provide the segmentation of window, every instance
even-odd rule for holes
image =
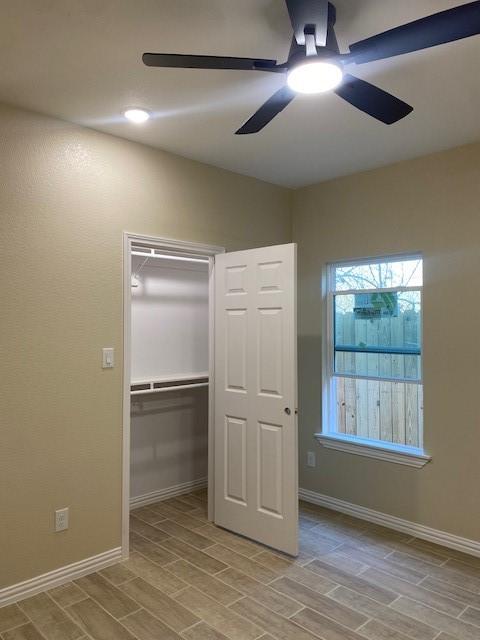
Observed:
[[[423,452],[422,321],[422,301],[423,263],[420,255],[367,260],[329,265],[327,275],[327,307],[324,345],[325,359],[324,363],[323,430],[317,437],[326,446],[421,467],[430,459]]]

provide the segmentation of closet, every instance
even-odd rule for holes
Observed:
[[[124,287],[125,357],[124,370],[124,472],[122,553],[127,558],[129,537],[129,510],[197,490],[208,485],[208,518],[219,526],[294,556],[298,553],[298,498],[296,338],[296,246],[289,244],[226,252],[220,247],[135,235],[125,233]]]
[[[142,244],[133,244],[131,252],[131,339],[130,388],[131,410],[130,447],[130,503],[132,507],[163,499],[182,490],[192,490],[206,484],[208,460],[208,372],[209,349],[208,342],[209,318],[208,314],[209,272],[209,257],[181,254]]]

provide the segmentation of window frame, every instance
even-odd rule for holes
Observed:
[[[432,459],[424,451],[423,428],[420,433],[421,446],[417,447],[364,438],[336,432],[336,405],[334,377],[382,380],[392,382],[392,378],[371,377],[352,374],[348,375],[335,373],[335,335],[334,302],[335,294],[350,295],[357,293],[391,292],[398,291],[420,291],[420,296],[422,313],[420,318],[421,326],[420,354],[421,360],[421,378],[417,380],[398,380],[406,383],[423,385],[423,284],[414,286],[365,289],[335,290],[335,268],[342,266],[350,266],[419,259],[423,261],[423,256],[420,252],[390,255],[350,260],[343,260],[327,263],[324,267],[322,278],[322,309],[322,395],[321,432],[314,435],[317,441],[326,448],[383,460],[415,467],[422,467]]]

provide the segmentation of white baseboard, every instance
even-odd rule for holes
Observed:
[[[13,603],[68,582],[116,563],[122,559],[122,548],[118,547],[97,555],[66,566],[14,585],[0,589],[0,607]],[[197,480],[184,483],[132,498],[129,503],[131,509],[146,505],[190,492],[207,486],[207,478],[202,478]]]
[[[176,485],[138,496],[130,498],[130,508],[131,510],[173,497],[179,496],[195,490],[207,487],[207,478],[202,478],[200,479]]]
[[[400,518],[384,513],[305,489],[299,489],[299,498],[307,502],[319,505],[337,511],[405,533],[409,535],[475,556],[480,557],[480,541],[469,539]]]
[[[10,604],[34,595],[40,592],[47,590],[101,569],[111,565],[121,560],[121,546],[97,555],[60,568],[33,578],[0,590],[0,607]]]

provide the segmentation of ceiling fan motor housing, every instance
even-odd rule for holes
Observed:
[[[332,3],[328,2],[328,16],[326,38],[324,46],[315,45],[315,56],[321,60],[336,56],[340,53],[334,28],[336,20],[336,8]],[[303,40],[306,44],[299,44],[296,35],[293,36],[288,59],[288,67],[291,69],[297,65],[305,61],[305,57],[313,57],[308,50],[308,38],[309,36],[317,42],[316,35],[317,28],[315,24],[308,23],[304,25],[304,36]]]

